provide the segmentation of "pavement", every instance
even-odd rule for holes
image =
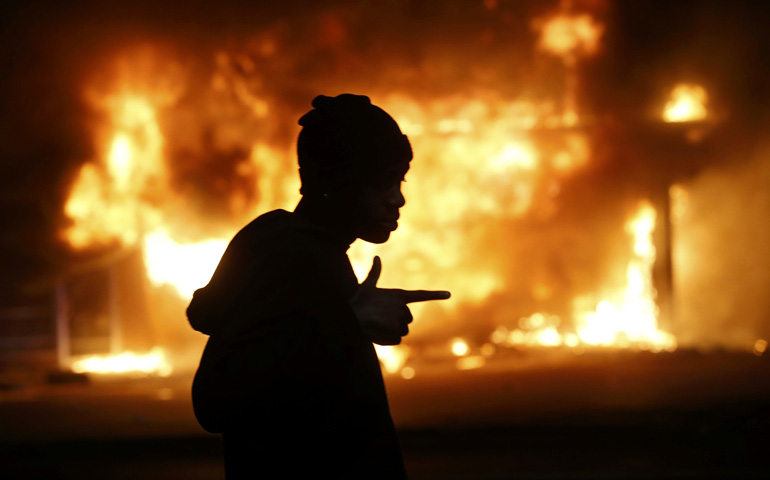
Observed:
[[[770,478],[770,464],[765,460],[770,444],[770,359],[749,354],[680,352],[661,354],[605,352],[574,357],[537,353],[500,358],[477,370],[457,371],[451,363],[415,364],[415,378],[386,377],[393,415],[401,437],[407,468],[413,480],[597,478]],[[191,370],[164,377],[92,376],[51,383],[51,377],[7,375],[0,383],[0,478],[91,479],[224,479],[220,438],[202,431],[193,417],[189,396]]]

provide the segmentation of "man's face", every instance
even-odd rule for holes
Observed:
[[[359,191],[359,197],[353,213],[353,232],[356,237],[368,242],[379,244],[387,241],[391,233],[398,228],[399,209],[405,205],[405,199],[401,191],[401,185],[409,168],[408,161],[394,166],[381,173],[372,181],[364,183]]]

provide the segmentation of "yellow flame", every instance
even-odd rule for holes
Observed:
[[[388,346],[376,345],[375,343],[375,350],[382,365],[386,372],[391,374],[400,372],[410,354],[410,350],[407,346],[401,345]],[[408,372],[405,376],[409,376]]]
[[[574,130],[551,138],[546,147],[531,130],[572,126],[578,119],[573,109],[558,109],[554,102],[535,102],[524,99],[506,100],[480,94],[473,98],[443,98],[425,102],[405,95],[393,95],[378,102],[398,120],[421,156],[409,176],[416,181],[405,184],[404,191],[408,202],[419,208],[405,208],[396,235],[409,239],[378,246],[357,242],[349,252],[356,274],[363,279],[370,267],[373,254],[384,257],[383,280],[404,288],[425,288],[434,284],[453,291],[453,300],[434,307],[450,309],[455,305],[482,302],[505,287],[507,268],[500,262],[464,253],[475,251],[474,239],[468,234],[468,219],[505,221],[522,217],[559,192],[556,180],[587,164],[592,152],[587,135]],[[115,96],[105,102],[111,115],[99,160],[84,165],[64,210],[74,223],[67,236],[73,247],[111,241],[143,247],[148,276],[153,284],[172,284],[182,297],[188,297],[209,279],[228,241],[214,238],[204,242],[179,242],[171,234],[155,199],[176,196],[168,181],[163,153],[163,137],[154,106],[141,96]],[[605,299],[588,309],[574,310],[578,331],[561,334],[558,317],[538,313],[523,319],[519,329],[493,332],[492,344],[564,346],[619,344],[625,341],[669,346],[674,342],[656,329],[656,314],[650,271],[655,253],[651,238],[656,214],[650,206],[628,223],[634,254],[627,271],[627,286],[619,298]],[[298,183],[294,152],[256,141],[249,158],[237,166],[235,174],[254,179],[260,197],[253,206],[245,198],[229,198],[235,210],[263,212],[273,208],[290,208],[297,198]],[[542,47],[561,55],[589,54],[596,51],[603,27],[587,15],[557,17],[543,25]],[[376,349],[386,372],[402,372],[410,350],[402,346]],[[455,339],[450,348],[454,356],[470,358],[470,348],[464,339]]]
[[[154,285],[171,284],[183,298],[190,298],[194,290],[204,285],[212,274],[227,244],[227,240],[217,239],[185,244],[173,240],[165,228],[161,213],[153,198],[167,201],[175,196],[168,183],[163,152],[163,139],[155,110],[146,99],[132,94],[107,98],[104,103],[109,107],[111,138],[102,158],[84,165],[65,205],[65,214],[74,222],[65,235],[72,247],[81,248],[115,241],[124,246],[142,245],[148,277]],[[257,149],[254,154],[265,155],[262,149]]]
[[[197,243],[181,244],[171,239],[163,229],[158,229],[144,237],[144,249],[145,263],[150,281],[156,285],[169,284],[173,286],[183,298],[191,298],[194,291],[207,283],[215,270],[228,244],[228,240],[222,239],[215,239]]]
[[[561,333],[559,329],[561,321],[557,316],[538,313],[519,319],[518,328],[511,330],[504,326],[499,326],[489,335],[493,344],[503,344],[515,346],[543,346],[552,347],[564,345],[573,349],[582,345],[613,347],[636,347],[656,351],[676,349],[676,340],[674,336],[659,329],[657,325],[658,310],[655,301],[656,292],[652,284],[652,269],[655,259],[655,250],[652,236],[655,227],[656,215],[655,209],[648,202],[642,202],[625,226],[626,231],[631,237],[632,256],[626,269],[626,286],[620,297],[620,301],[601,300],[593,310],[581,307],[582,301],[576,301],[574,315],[576,332]]]
[[[669,99],[664,108],[663,115],[663,119],[667,122],[688,122],[705,120],[708,115],[706,105],[708,101],[708,96],[706,91],[701,85],[683,84],[678,84],[672,91]]]
[[[100,159],[83,165],[64,208],[65,213],[72,221],[72,225],[65,234],[67,240],[74,248],[83,248],[91,245],[117,242],[125,246],[135,245],[142,236],[145,230],[159,224],[161,212],[150,202],[141,199],[155,195],[157,189],[165,190],[167,176],[162,154],[163,140],[154,110],[150,104],[142,98],[128,95],[112,98],[108,102],[111,124],[111,138]]]
[[[453,355],[460,357],[464,356],[468,354],[470,350],[469,346],[465,340],[461,338],[454,338],[451,343],[451,351]]]
[[[159,347],[154,347],[147,353],[141,354],[128,351],[115,355],[96,355],[72,361],[72,370],[77,373],[155,375],[170,376],[174,369],[167,359],[164,350]]]
[[[419,161],[414,162],[403,187],[407,203],[392,241],[378,247],[357,241],[350,249],[349,256],[359,280],[365,278],[375,253],[383,259],[382,284],[411,288],[440,284],[453,293],[453,300],[435,308],[450,310],[461,304],[484,302],[492,293],[504,290],[507,271],[505,264],[465,253],[478,249],[477,241],[468,235],[468,223],[472,218],[477,224],[524,217],[539,203],[556,195],[553,179],[568,175],[587,164],[591,154],[591,146],[586,134],[578,132],[553,137],[545,150],[531,130],[564,127],[562,115],[553,102],[537,102],[524,99],[504,100],[480,95],[471,99],[449,97],[426,101],[395,93],[379,102],[386,111],[390,112],[410,137],[415,153],[419,153]]]
[[[591,345],[608,346],[612,345],[625,346],[630,343],[641,348],[656,350],[672,350],[676,348],[676,341],[674,336],[658,329],[657,322],[658,309],[655,303],[656,293],[652,283],[652,269],[655,259],[655,251],[652,235],[655,226],[656,212],[649,203],[643,202],[635,214],[626,224],[626,230],[632,237],[633,255],[628,265],[626,275],[627,285],[621,302],[617,305],[607,300],[600,301],[595,311],[576,312],[577,333],[582,342]]]
[[[604,30],[604,26],[595,20],[588,14],[571,15],[567,14],[560,14],[550,18],[538,26],[541,34],[538,45],[540,49],[558,56],[564,57],[578,54],[588,56],[595,54],[599,48],[601,36]]]
[[[113,141],[109,156],[108,164],[110,174],[115,181],[117,189],[124,190],[129,186],[131,165],[133,151],[130,139],[126,134],[116,135]]]
[[[531,145],[515,144],[512,143],[505,146],[503,150],[500,154],[493,162],[494,168],[500,171],[504,171],[508,168],[527,170],[533,170],[538,166],[537,163],[536,153]]]

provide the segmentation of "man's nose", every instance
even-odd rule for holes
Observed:
[[[398,208],[402,208],[405,204],[405,198],[403,195],[400,185],[393,188],[389,193],[387,200],[389,205]]]

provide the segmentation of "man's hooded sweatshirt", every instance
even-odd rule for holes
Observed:
[[[196,417],[203,428],[212,433],[224,433],[227,478],[279,475],[284,478],[329,473],[334,478],[405,478],[402,458],[389,409],[377,356],[370,341],[366,339],[348,302],[359,286],[346,254],[349,244],[334,232],[319,227],[296,213],[277,210],[258,217],[234,236],[208,285],[196,291],[186,313],[193,328],[210,336],[193,383],[193,404]]]

